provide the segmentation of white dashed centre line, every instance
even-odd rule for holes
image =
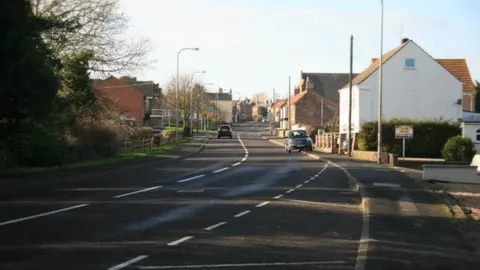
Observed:
[[[234,217],[238,217],[237,218],[245,215],[251,212],[250,210],[247,210],[238,214],[234,215]]]
[[[385,187],[396,188],[400,188],[401,186],[400,184],[390,183],[386,183],[376,182],[372,185],[379,187]]]
[[[241,162],[238,162],[232,165],[233,167],[237,166],[241,164]]]
[[[294,189],[289,189],[291,190],[288,190],[284,193],[290,193],[294,191]]]
[[[279,199],[283,197],[283,195],[281,194],[276,196],[275,195],[274,199]]]
[[[190,181],[200,178],[205,177],[205,175],[204,174],[200,175],[199,175],[184,179],[176,181],[179,183],[187,182]]]
[[[163,187],[161,186],[153,186],[155,187],[145,188],[147,189],[138,190],[133,192],[122,194],[115,196],[113,197],[116,198],[120,198],[136,194],[150,191]]]
[[[245,157],[241,160],[242,162],[246,161],[247,158]]]
[[[193,238],[195,237],[192,236],[188,236],[181,238],[172,242],[168,243],[167,246],[175,246],[180,244]]]
[[[258,203],[255,207],[259,208],[269,204],[271,202],[267,201],[264,201],[266,202],[263,202],[259,204]]]
[[[310,182],[310,181],[311,180],[307,180],[303,182],[306,184]]]
[[[125,268],[131,265],[148,257],[148,255],[142,255],[137,257],[136,257],[130,260],[126,261],[122,263],[109,268],[107,269],[110,270],[117,270]]]
[[[215,224],[211,226],[205,228],[203,229],[209,231],[224,225],[228,223],[226,222],[222,222]]]
[[[296,186],[296,188],[300,188],[304,185],[302,184],[300,184]]]
[[[11,220],[3,222],[0,223],[0,226],[3,226],[15,223],[17,223],[25,221],[42,217],[55,214],[72,210],[90,205],[88,204],[79,204],[81,205],[77,205],[52,211],[26,217],[13,220]]]
[[[227,167],[213,171],[213,173],[217,173],[230,169]]]

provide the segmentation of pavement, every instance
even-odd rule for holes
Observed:
[[[234,126],[234,139],[209,139],[202,151],[167,164],[153,162],[131,168],[118,167],[104,172],[57,176],[64,181],[44,181],[42,185],[9,193],[0,200],[0,269],[204,269],[209,268],[232,269],[353,269],[358,270],[419,269],[480,269],[478,255],[452,224],[444,207],[435,196],[425,191],[405,174],[369,163],[351,161],[333,156],[316,159],[300,153],[285,153],[283,148],[261,136],[269,127],[262,123],[245,123]]]

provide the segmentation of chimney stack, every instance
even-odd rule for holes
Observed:
[[[407,38],[402,38],[401,43],[402,44],[406,43],[411,39]]]

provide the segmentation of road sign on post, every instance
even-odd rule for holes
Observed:
[[[409,139],[413,138],[413,131],[414,133],[413,125],[396,125],[395,128],[395,139],[402,139],[402,145],[403,143],[402,152],[402,157],[405,158],[406,139]]]

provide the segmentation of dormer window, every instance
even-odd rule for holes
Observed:
[[[406,60],[405,58],[404,67],[406,69],[415,69],[416,67],[415,59],[411,58],[407,58]]]

